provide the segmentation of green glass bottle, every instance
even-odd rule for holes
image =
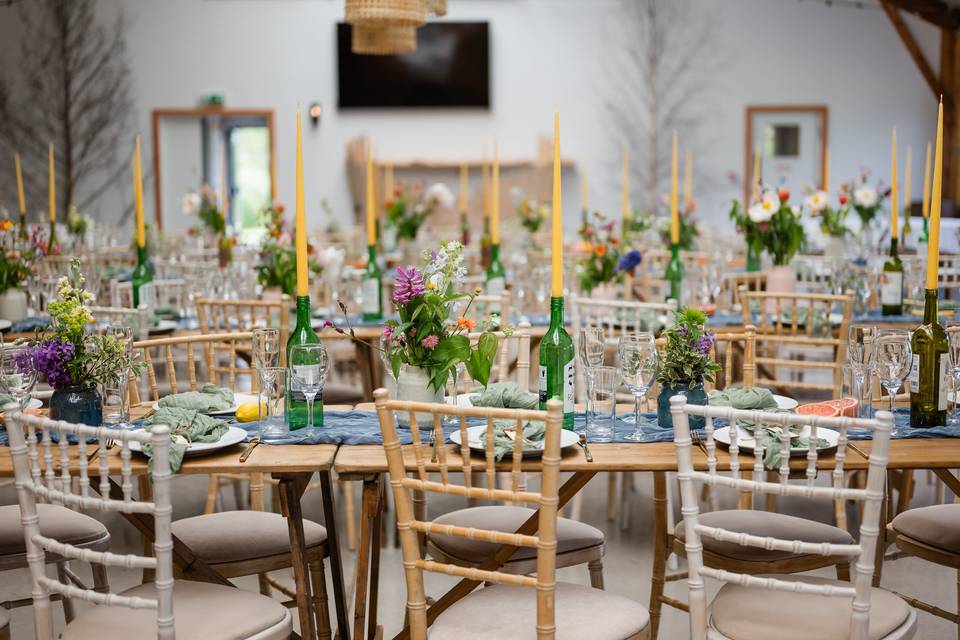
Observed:
[[[133,307],[138,308],[141,302],[141,286],[153,281],[153,273],[149,263],[147,250],[146,246],[137,246],[137,264],[131,276],[132,294]]]
[[[50,224],[50,231],[48,240],[47,249],[48,253],[52,252],[54,248],[59,244],[56,237],[56,225],[53,221]]]
[[[913,360],[909,376],[910,398],[910,427],[923,428],[944,425],[946,419],[947,397],[948,387],[946,379],[948,372],[948,345],[945,331],[938,321],[938,289],[926,289],[925,294],[924,317],[922,324],[913,331],[911,342]]]
[[[929,230],[928,219],[927,217],[923,217],[923,228],[921,233],[918,239],[918,242],[923,243],[927,243]]]
[[[886,316],[893,315],[903,315],[903,278],[904,272],[903,265],[898,253],[898,239],[894,237],[891,241],[889,258],[883,265],[883,278],[881,286],[881,295],[882,315]]]
[[[485,270],[489,267],[491,262],[492,242],[492,238],[490,226],[490,217],[486,214],[483,219],[483,232],[481,238],[481,267]]]
[[[487,295],[494,296],[498,296],[502,295],[506,287],[506,271],[500,259],[500,244],[492,244],[490,254],[490,262],[486,270],[486,274],[485,291]],[[501,309],[499,303],[491,303],[489,310],[490,313],[500,313]]]
[[[287,361],[289,365],[292,346],[300,344],[313,344],[321,342],[311,325],[311,309],[309,296],[296,296],[296,324],[288,339],[286,347]],[[307,406],[306,398],[293,381],[292,376],[288,376],[288,382],[285,406],[285,413],[288,426],[291,431],[307,427],[308,423]],[[323,427],[323,402],[322,393],[317,396],[314,405],[314,427]]]
[[[669,298],[673,299],[682,305],[681,294],[684,271],[683,265],[679,255],[679,243],[671,244],[671,257],[666,268],[665,277],[670,285],[670,291]]]
[[[564,405],[564,415],[563,428],[572,430],[574,426],[574,344],[564,327],[564,297],[551,297],[550,308],[550,325],[540,345],[539,376],[539,409],[545,410],[548,399],[556,398],[562,400]]]
[[[26,215],[25,211],[20,211],[20,226],[19,235],[21,240],[28,241],[29,237],[26,220]]]
[[[382,290],[382,272],[377,262],[376,245],[368,245],[368,259],[362,283],[362,317],[364,321],[376,321],[383,318]]]

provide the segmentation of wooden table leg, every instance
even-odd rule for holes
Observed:
[[[667,521],[666,476],[665,472],[653,472],[654,487],[653,504],[654,502],[653,560],[650,603],[649,607],[650,621],[650,639],[656,640],[660,621],[662,604],[661,598],[664,588],[666,569],[666,561],[669,550],[667,546]]]
[[[948,469],[935,469],[934,472],[939,479],[947,486],[954,495],[960,497],[960,480]]]
[[[301,505],[301,497],[307,486],[311,473],[304,474],[274,474],[279,480],[279,488],[281,503],[281,510],[287,521],[291,547],[291,561],[296,588],[296,600],[300,623],[301,637],[311,640],[316,637],[315,621],[312,606],[312,596]]]
[[[336,511],[333,499],[331,474],[329,470],[319,472],[324,514],[324,522],[327,529],[328,545],[331,569],[331,577],[333,585],[338,635],[341,640],[350,640],[350,635],[341,557],[335,515]]]
[[[365,630],[367,610],[367,593],[371,553],[379,553],[379,543],[376,549],[372,549],[371,534],[374,524],[378,527],[377,514],[381,508],[380,500],[382,476],[377,474],[363,479],[360,520],[361,524],[360,538],[357,552],[356,567],[354,618],[354,625],[353,636],[355,640],[360,640],[365,637]]]

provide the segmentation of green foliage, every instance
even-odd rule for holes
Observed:
[[[846,218],[850,211],[850,207],[845,205],[835,209],[828,206],[812,214],[815,217],[820,217],[820,229],[824,234],[832,237],[843,238],[850,234],[850,230],[846,226]]]
[[[547,205],[536,202],[527,197],[524,197],[517,208],[518,217],[522,226],[532,235],[538,232],[548,217],[550,209]]]
[[[692,215],[692,211],[687,213],[682,213],[678,216],[679,220],[679,239],[678,243],[681,250],[690,251],[694,250],[694,244],[696,239],[700,234],[695,220]],[[670,218],[661,218],[659,230],[662,242],[666,245],[671,245],[671,239]]]
[[[743,235],[748,246],[756,255],[759,255],[763,248],[763,240],[759,225],[750,218],[746,211],[737,200],[733,200],[729,215],[729,219],[734,222],[737,231]]]
[[[715,341],[715,334],[706,330],[707,317],[703,312],[685,306],[676,312],[674,326],[663,331],[667,341],[657,378],[659,383],[673,386],[691,385],[705,381],[713,381],[715,373],[720,370],[720,365],[710,359],[710,353]]]
[[[771,255],[776,266],[788,266],[792,258],[800,249],[805,239],[805,234],[801,221],[800,214],[794,211],[786,202],[782,202],[780,208],[773,215],[767,224],[768,225],[762,234],[764,249]]]
[[[594,212],[593,220],[585,219],[582,224],[580,231],[580,236],[588,247],[588,255],[582,258],[578,262],[580,269],[579,284],[582,291],[588,293],[598,286],[615,281],[622,282],[622,274],[616,270],[620,255],[620,240],[613,235],[615,221],[607,221],[605,216],[600,212]]]

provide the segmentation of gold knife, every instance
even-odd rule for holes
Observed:
[[[254,436],[249,442],[242,453],[239,459],[239,463],[244,463],[248,458],[252,452],[254,448],[260,444],[260,436]]]

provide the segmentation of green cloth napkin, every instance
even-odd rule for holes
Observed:
[[[172,440],[170,451],[170,464],[172,472],[178,472],[186,450],[190,443],[208,443],[217,442],[228,430],[226,422],[204,414],[196,410],[176,407],[161,407],[151,416],[142,422],[144,429],[148,431],[155,425],[166,425],[170,428]],[[145,444],[143,448],[145,455],[152,458],[149,444]],[[175,436],[183,436],[189,443],[179,442]]]
[[[220,388],[212,384],[204,384],[199,391],[194,391],[172,394],[160,399],[157,405],[161,408],[177,408],[188,409],[201,412],[220,411],[229,409],[234,406],[234,394],[232,390],[225,388]]]
[[[519,387],[516,383],[508,382],[490,384],[483,392],[470,398],[473,406],[536,410],[539,405],[539,399],[537,395]],[[505,434],[505,430],[515,428],[516,424],[514,420],[494,420],[494,449],[495,459],[499,461],[507,454],[514,450],[514,440]],[[541,446],[545,432],[545,423],[541,421],[526,421],[523,426],[524,450],[538,450]]]
[[[749,410],[759,410],[776,413],[786,413],[788,410],[780,409],[773,395],[768,389],[760,388],[733,388],[720,391],[712,391],[709,395],[710,404],[716,406],[730,406],[736,409]],[[776,425],[765,425],[761,437],[764,450],[764,465],[766,469],[773,470],[778,469],[781,461],[779,431]],[[796,433],[802,428],[791,424],[789,428],[792,433],[791,446],[809,447],[809,438],[801,437]],[[738,425],[756,437],[754,422],[744,420],[739,420]],[[818,447],[825,447],[829,444],[826,440],[818,438]]]

